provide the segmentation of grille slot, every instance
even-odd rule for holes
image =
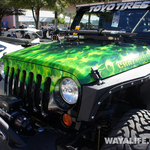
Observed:
[[[25,70],[21,72],[19,69],[15,70],[13,69],[15,68],[9,68],[8,66],[5,76],[5,80],[4,89],[6,94],[7,92],[7,84],[8,86],[9,95],[13,95],[22,99],[23,100],[23,104],[26,108],[27,109],[32,111],[33,109],[36,113],[37,110],[38,112],[41,111],[47,113],[48,113],[48,105],[50,97],[50,93],[51,79],[50,77],[47,77],[44,83],[44,89],[42,90],[41,91],[42,77],[39,73],[36,77],[36,83],[33,81],[34,77],[34,75],[31,71],[28,76],[27,73]],[[20,79],[21,81],[18,80]]]
[[[9,95],[12,95],[13,93],[13,89],[12,91],[13,86],[13,82],[14,72],[14,68],[11,68],[11,74],[9,80]]]
[[[34,106],[34,111],[39,111],[40,107],[39,106],[42,99],[42,95],[41,97],[42,93],[41,86],[42,76],[41,75],[37,75],[37,83],[35,85],[35,92],[34,96],[35,94],[34,100],[34,104],[35,108]]]
[[[43,99],[42,102],[42,108],[45,113],[48,113],[48,105],[50,97],[50,91],[51,79],[49,78],[47,78],[44,85]]]
[[[34,95],[33,82],[33,73],[30,72],[29,75],[29,82],[27,86],[27,97],[26,101],[27,99],[26,103],[27,101],[26,106],[29,106],[30,109],[34,108],[33,107],[33,99]]]
[[[25,83],[26,75],[26,71],[23,71],[22,74],[22,76],[20,84],[20,88],[19,97],[22,98],[24,103],[25,103],[26,94],[25,91]]]
[[[9,67],[7,67],[7,71],[5,75],[4,86],[4,93],[7,94],[7,89],[8,77],[9,71]]]
[[[14,87],[14,93],[12,93],[18,97],[18,88],[19,78],[20,70],[18,68],[17,73],[18,74],[15,74]]]

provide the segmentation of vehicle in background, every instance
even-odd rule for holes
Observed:
[[[58,29],[61,31],[65,31],[69,30],[65,27],[63,27]],[[59,33],[60,36],[64,36],[64,33],[62,32]]]
[[[35,25],[30,25],[26,28],[30,29],[28,28],[34,28],[35,30]]]
[[[6,42],[0,41],[0,58],[4,55],[9,53],[25,48],[23,46],[19,45],[11,44]]]
[[[19,25],[19,29],[22,29],[22,25],[24,28],[28,28],[28,26],[24,24],[23,23],[20,27]]]
[[[24,31],[25,35],[24,34],[25,39],[29,39],[42,38],[43,37],[43,33],[42,30],[38,30],[33,28],[27,28],[23,29],[9,29],[9,30],[4,32],[4,36],[6,37],[21,38],[22,38],[21,31]]]
[[[54,25],[52,24],[46,24],[45,26],[41,26],[41,28],[46,29],[54,28]]]
[[[28,39],[15,39],[8,37],[4,37],[0,36],[0,60],[2,56],[15,51],[22,49],[26,47],[27,47],[35,45],[40,44],[40,42],[39,38],[33,39],[34,40]]]
[[[4,66],[1,60],[2,56],[3,56],[10,53],[23,49],[24,47],[28,47],[30,46],[39,44],[40,42],[39,38],[37,38],[33,40],[29,40],[25,39],[27,40],[19,39],[15,39],[7,37],[4,37],[0,36],[0,79],[1,81],[3,74],[4,76]]]
[[[1,60],[1,57],[9,53],[19,50],[23,49],[24,47],[20,45],[16,45],[1,41],[0,42],[0,58]],[[4,69],[3,64],[0,60],[0,75],[1,73],[0,78],[1,81],[1,75],[4,75]]]

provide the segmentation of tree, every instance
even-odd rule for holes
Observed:
[[[32,11],[33,17],[36,25],[36,29],[38,29],[39,20],[40,10],[43,9],[54,10],[58,12],[58,13],[62,11],[67,5],[68,4],[67,0],[19,0],[25,5],[22,5],[22,8],[31,9]]]
[[[101,2],[110,1],[110,0],[68,0],[69,3],[73,5],[80,4],[92,3],[97,2]],[[111,1],[115,1],[116,0],[112,0]]]
[[[75,4],[74,5],[78,3],[78,4],[87,2],[91,2],[91,0],[84,0],[84,2],[83,2],[80,0],[75,0],[77,1],[71,0],[21,0],[18,2],[22,2],[22,8],[31,9],[32,11],[33,16],[36,26],[37,30],[38,28],[39,21],[40,11],[42,9],[46,9],[50,10],[57,11],[57,13],[58,15],[63,12],[63,10],[71,4]]]
[[[72,18],[73,20],[76,14],[75,13],[71,13],[63,12],[64,17],[65,19],[65,16],[69,17],[70,19],[68,27],[70,27],[71,22]]]
[[[110,0],[67,0],[67,3],[69,3],[69,5],[76,6],[74,5],[81,4],[92,3],[97,2],[101,2],[108,1]],[[63,15],[69,17],[70,18],[69,25],[69,27],[71,23],[71,19],[73,19],[74,18],[76,14],[74,13],[69,13],[65,11],[66,12],[62,12]],[[111,0],[111,1],[112,1],[113,0]]]
[[[21,15],[19,14],[20,8],[23,8],[21,7],[25,5],[22,4],[22,1],[18,0],[20,1],[16,0],[8,0],[11,2],[9,2],[12,7],[13,5],[13,7],[15,11],[15,18],[16,28],[19,28],[19,24],[18,15]],[[20,11],[24,12],[26,11],[22,10]]]
[[[65,24],[65,19],[60,17],[58,17],[58,24]],[[52,23],[54,24],[55,23],[55,19],[52,19]]]
[[[6,16],[18,14],[18,15],[22,15],[22,13],[23,15],[22,10],[18,10],[17,14],[15,11],[14,6],[14,4],[13,6],[11,0],[0,0],[0,30],[1,28],[1,22],[3,17]],[[1,29],[0,31],[0,37],[1,35]]]
[[[39,17],[40,13],[39,13],[41,9],[45,9],[50,10],[57,11],[58,15],[63,12],[64,9],[69,5],[74,5],[78,4],[87,3],[98,2],[98,0],[65,0],[18,0],[0,0],[0,22],[4,16],[7,15],[19,15],[24,14],[21,12],[23,11],[17,8],[26,9],[31,9],[32,11],[33,16],[36,26],[37,30],[38,29]],[[101,0],[104,1],[110,1],[108,0]],[[1,25],[0,23],[0,27],[1,29]],[[1,32],[0,30],[0,34],[1,36]]]

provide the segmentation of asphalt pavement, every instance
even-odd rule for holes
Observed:
[[[34,136],[28,137],[24,140],[27,145],[23,147],[15,147],[13,145],[11,149],[10,146],[9,148],[8,141],[2,141],[4,140],[0,139],[0,150],[56,150],[55,145],[55,140],[56,140],[58,136],[57,134],[50,131],[43,131],[42,133],[38,133],[38,134]]]

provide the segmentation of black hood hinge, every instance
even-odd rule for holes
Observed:
[[[99,72],[97,67],[95,66],[93,67],[91,67],[91,74],[94,79],[98,82],[98,85],[104,84],[103,83],[101,79],[102,78],[100,72]]]

